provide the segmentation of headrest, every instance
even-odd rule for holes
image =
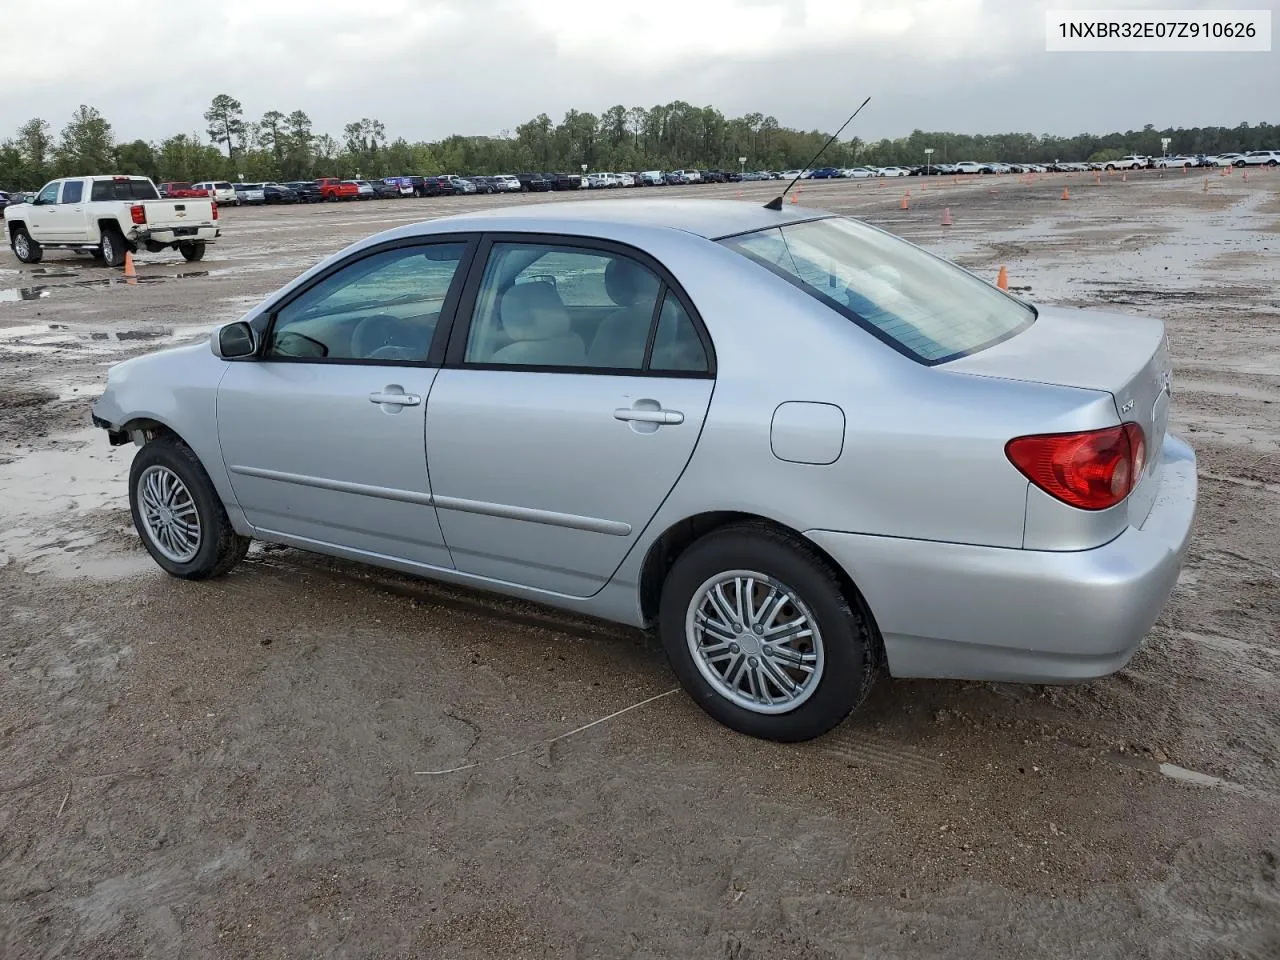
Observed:
[[[554,286],[545,282],[531,282],[513,286],[503,295],[500,306],[500,318],[507,336],[514,341],[540,340],[562,336],[570,332],[571,327],[569,314]]]
[[[647,300],[651,303],[657,292],[658,281],[650,271],[628,259],[617,258],[611,259],[605,270],[604,282],[609,297],[620,306],[632,306]]]

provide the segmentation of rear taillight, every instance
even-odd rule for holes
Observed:
[[[1145,466],[1145,438],[1140,424],[1130,422],[1119,426],[1086,432],[1026,436],[1013,439],[1006,444],[1005,451],[1010,461],[1038,488],[1072,506],[1087,510],[1106,509],[1123,501],[1138,483]]]
[[[212,219],[216,221],[219,219],[219,214],[218,205],[216,200],[211,203],[212,209]]]
[[[142,225],[146,223],[146,212],[144,207],[140,204],[133,204],[130,211],[132,222],[136,225]]]

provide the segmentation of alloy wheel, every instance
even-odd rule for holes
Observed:
[[[825,660],[822,639],[815,617],[795,591],[774,578],[756,571],[736,570],[718,574],[704,582],[693,595],[686,617],[686,638],[696,668],[717,693],[743,709],[762,714],[780,714],[796,709],[813,695],[821,681]]]

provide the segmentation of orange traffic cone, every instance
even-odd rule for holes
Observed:
[[[793,204],[798,204],[798,197],[797,193],[792,193],[790,202]]]
[[[1181,168],[1184,175],[1189,174],[1189,165],[1183,164]]]
[[[124,276],[129,284],[135,284],[137,275],[131,251],[126,249],[124,263]]]
[[[1209,186],[1209,179],[1207,175],[1203,181],[1202,192],[1208,192]]]
[[[1101,180],[1099,172],[1095,171],[1095,184],[1100,186]]]
[[[1069,195],[1069,191],[1068,187],[1064,186],[1064,189],[1061,198],[1064,202],[1070,199]]]
[[[1126,171],[1122,171],[1122,182],[1126,182],[1127,180],[1127,169]]]
[[[909,195],[910,197],[909,190],[906,194],[905,192],[900,203],[900,209],[905,210],[909,210]]]
[[[944,212],[941,225],[946,226],[952,225],[953,221],[950,213],[949,208],[944,208]]]
[[[998,275],[996,283],[997,287],[1002,290],[1008,290],[1008,278],[1007,269],[1003,264],[999,269]]]
[[[1247,169],[1242,171],[1242,178],[1244,182],[1248,182],[1248,173]]]

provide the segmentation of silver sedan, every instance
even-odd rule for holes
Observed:
[[[801,740],[826,732],[862,702],[879,674],[1032,682],[1074,682],[1115,672],[1129,660],[1173,589],[1187,546],[1196,500],[1195,454],[1166,431],[1172,365],[1160,321],[1030,305],[900,239],[855,220],[790,205],[781,212],[746,203],[685,199],[554,203],[472,213],[391,230],[357,243],[316,266],[204,343],[140,357],[113,367],[93,417],[114,444],[137,443],[128,493],[144,547],[173,576],[198,579],[227,573],[256,538],[511,595],[658,631],[678,679],[702,709],[737,731],[778,740]]]

